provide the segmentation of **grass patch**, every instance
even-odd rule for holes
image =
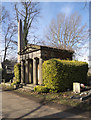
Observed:
[[[73,99],[71,99],[69,98],[75,94],[71,91],[66,92],[52,93],[40,93],[28,90],[18,89],[16,90],[15,91],[17,92],[28,95],[29,96],[34,96],[35,98],[44,99],[46,101],[47,101],[60,104],[69,106],[74,107],[75,107],[79,108],[83,110],[87,110],[88,111],[90,109],[89,104],[90,106],[89,100],[87,100],[83,102],[79,101],[81,100]]]
[[[14,90],[14,86],[8,86],[4,84],[2,86],[2,90],[5,91],[7,91]]]

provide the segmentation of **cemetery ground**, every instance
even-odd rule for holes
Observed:
[[[39,93],[32,91],[31,91],[28,89],[23,89],[21,88],[14,90],[13,87],[5,86],[7,85],[2,85],[2,89],[5,93],[5,91],[19,96],[24,98],[28,98],[28,99],[36,102],[41,104],[42,105],[46,105],[50,107],[53,107],[55,109],[64,111],[77,115],[77,116],[80,115],[84,117],[90,118],[90,114],[91,108],[90,103],[91,105],[91,98],[87,99],[88,100],[81,101],[78,99],[71,99],[71,96],[75,95],[79,95],[80,94],[76,94],[71,91],[64,92],[54,93]],[[54,118],[55,117],[57,117],[57,116],[57,115],[53,115]],[[49,117],[52,117],[50,114]],[[61,116],[59,114],[58,117]],[[74,115],[73,119],[75,117]]]

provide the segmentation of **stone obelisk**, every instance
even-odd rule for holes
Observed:
[[[22,23],[21,18],[18,22],[18,53],[21,52],[23,50],[23,46],[22,33]],[[18,63],[20,63],[20,55],[18,54]]]

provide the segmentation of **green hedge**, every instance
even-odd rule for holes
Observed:
[[[64,91],[68,89],[72,89],[73,83],[73,82],[77,82],[86,84],[87,74],[88,68],[88,64],[85,62],[74,61],[64,60],[55,59],[51,59],[46,61],[43,63],[43,77],[44,85],[48,87],[50,89],[57,92],[58,91]]]
[[[14,73],[16,81],[16,83],[20,83],[21,75],[21,65],[22,64],[18,63],[14,66]],[[15,81],[14,80],[14,82],[15,82]]]
[[[2,69],[0,67],[0,72],[2,72]]]
[[[49,91],[48,87],[44,86],[36,86],[34,87],[34,91],[35,91],[39,93],[48,93]]]

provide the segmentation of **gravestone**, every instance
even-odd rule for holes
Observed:
[[[74,82],[73,85],[73,92],[78,93],[80,93],[80,83]]]

